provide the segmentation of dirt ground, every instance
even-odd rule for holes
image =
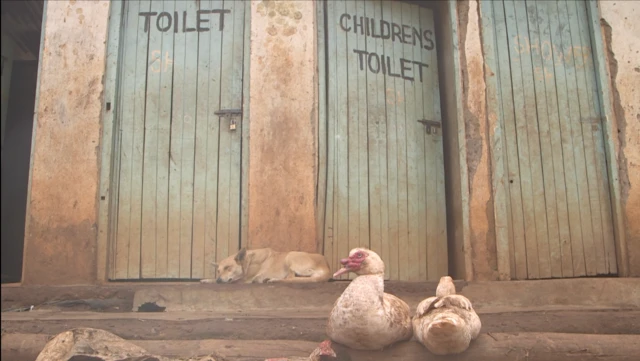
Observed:
[[[216,339],[289,340],[321,341],[326,338],[324,331],[327,318],[288,318],[286,314],[269,318],[242,317],[238,318],[211,318],[181,321],[173,320],[170,313],[164,313],[165,319],[112,319],[82,319],[17,321],[2,319],[2,332],[7,333],[42,334],[54,335],[69,329],[79,327],[87,327],[103,329],[126,339],[137,340],[159,340],[163,339],[180,340]],[[555,332],[562,333],[601,334],[640,334],[640,310],[603,310],[597,311],[514,312],[481,314],[484,333]]]

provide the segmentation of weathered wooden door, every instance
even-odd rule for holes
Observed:
[[[346,256],[351,248],[364,245],[379,253],[386,265],[386,277],[395,280],[434,280],[447,273],[446,215],[441,117],[434,23],[432,10],[412,4],[395,1],[368,1],[325,1],[319,10],[325,21],[319,35],[321,54],[326,54],[326,63],[321,65],[321,122],[326,121],[326,189],[323,216],[324,253],[334,270],[340,266],[338,260]]]
[[[210,262],[237,251],[240,241],[241,176],[242,164],[241,157],[244,53],[245,49],[245,16],[249,2],[192,0],[155,1],[127,1],[123,3],[119,74],[119,104],[117,104],[115,193],[116,211],[113,231],[111,279],[180,279],[201,278],[210,275]]]
[[[482,1],[481,11],[487,80],[489,113],[498,119],[498,132],[494,146],[498,183],[506,184],[504,218],[508,231],[508,243],[498,249],[498,257],[508,258],[512,278],[525,279],[611,274],[617,273],[611,205],[609,196],[601,109],[595,75],[591,36],[585,2],[569,0],[551,1]]]

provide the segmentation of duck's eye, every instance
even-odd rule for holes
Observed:
[[[357,255],[357,258],[361,258],[364,256],[362,255],[364,254],[360,253],[355,254]]]

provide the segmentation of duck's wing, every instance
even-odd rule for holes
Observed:
[[[407,303],[395,296],[390,294],[384,293],[383,298],[384,311],[391,325],[396,325],[400,326],[410,333],[412,329],[411,320],[411,316],[410,309]]]
[[[439,299],[436,297],[430,297],[426,299],[425,299],[418,304],[414,317],[417,318],[421,317],[428,313],[433,308],[431,307],[434,302]]]
[[[433,308],[450,307],[456,307],[465,310],[469,311],[473,310],[471,302],[465,297],[461,295],[447,295],[449,296],[442,297],[436,301]]]
[[[384,308],[388,315],[394,319],[403,320],[410,316],[410,309],[407,303],[395,296],[390,294],[384,293],[383,296],[383,302]]]

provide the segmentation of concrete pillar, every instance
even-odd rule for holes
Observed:
[[[269,247],[280,250],[316,251],[315,210],[315,191],[317,152],[317,103],[315,1],[265,1],[251,2],[252,13],[250,87],[249,245],[254,248]]]
[[[23,284],[77,284],[94,282],[96,271],[96,241],[97,195],[99,180],[99,151],[101,127],[101,109],[107,28],[109,15],[109,1],[94,1],[46,1],[46,19],[44,25],[44,45],[41,56],[39,84],[39,101],[36,106],[36,121],[34,129],[31,176],[26,224]]]

